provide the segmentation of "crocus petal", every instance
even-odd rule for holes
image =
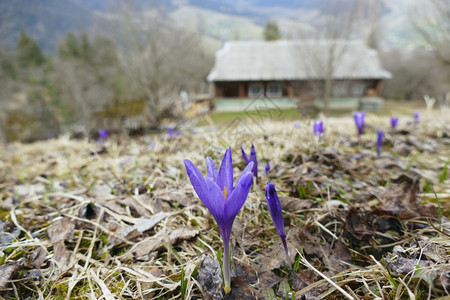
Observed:
[[[236,185],[234,190],[226,201],[225,206],[225,214],[227,217],[228,222],[233,223],[234,219],[245,202],[253,182],[253,176],[251,172],[250,173],[242,174]]]
[[[249,160],[242,146],[241,145],[241,150],[242,156],[245,162],[248,164]]]
[[[226,225],[226,220],[224,212],[224,206],[226,202],[224,195],[222,191],[216,183],[207,177],[205,180],[205,192],[207,193],[208,201],[208,205],[202,200],[205,205],[210,211],[214,217],[221,231],[225,229],[222,227]]]
[[[206,161],[207,163],[207,174],[208,178],[209,178],[215,182],[217,182],[218,173],[217,168],[214,162],[211,158],[212,157],[207,157]]]
[[[277,232],[280,236],[280,237],[285,238],[285,231],[284,224],[280,202],[274,185],[268,181],[265,190],[265,192],[269,210],[270,213]]]
[[[201,173],[198,169],[191,161],[186,159],[184,161],[188,176],[189,176],[192,185],[194,189],[198,196],[208,209],[211,205],[209,204],[209,200],[208,196],[207,198],[205,181]]]
[[[267,162],[265,170],[266,176],[268,174],[270,170],[270,166],[269,162]]]
[[[225,186],[227,190],[227,194],[230,195],[233,190],[233,171],[232,162],[231,151],[231,147],[229,147],[226,151],[219,170],[217,181],[216,181],[222,192]]]
[[[254,161],[253,162],[257,161],[256,151],[254,146],[252,143],[250,157],[250,161]]]
[[[254,163],[253,165],[253,169],[252,170],[255,177],[258,182],[258,164],[257,160],[256,151],[253,144],[252,144],[250,157],[250,161]]]
[[[239,182],[243,176],[249,174],[247,173],[252,173],[253,165],[254,163],[253,162],[249,162],[249,163],[245,168],[238,179],[237,183],[238,182]]]
[[[251,147],[250,160],[251,161],[255,161],[256,159],[256,151],[254,146],[252,143]]]

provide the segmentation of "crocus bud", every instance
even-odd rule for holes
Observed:
[[[241,145],[241,152],[245,162],[248,164],[251,162],[253,162],[253,167],[252,171],[253,175],[256,179],[256,183],[258,183],[258,164],[257,160],[256,151],[254,146],[253,143],[251,147],[250,158],[248,158],[244,150]]]
[[[380,156],[382,143],[383,142],[383,138],[384,132],[382,130],[378,130],[377,133],[377,140],[376,147],[377,155]]]
[[[290,263],[289,253],[286,242],[286,237],[283,217],[282,215],[282,211],[279,199],[274,185],[268,181],[266,185],[265,192],[267,202],[269,211],[274,224],[276,230],[282,241],[285,250],[286,258],[289,265]]]
[[[98,129],[98,134],[100,139],[104,141],[108,138],[108,130],[106,129],[100,129],[99,131]]]
[[[174,137],[174,131],[172,127],[168,127],[168,132],[170,139],[173,139]]]
[[[365,113],[363,112],[357,112],[354,114],[354,118],[356,126],[358,131],[358,135],[360,135],[362,134],[365,123],[364,118],[365,120]]]
[[[414,123],[417,124],[419,123],[419,116],[420,116],[418,111],[415,111],[413,117],[414,115]]]
[[[265,170],[266,176],[268,174],[270,170],[270,165],[268,161],[265,168]]]
[[[322,135],[324,130],[323,129],[323,121],[321,120],[315,120],[314,122],[313,131],[313,135],[318,137]]]
[[[398,119],[399,121],[398,117],[391,117],[391,128],[394,129],[395,129],[398,123]]]

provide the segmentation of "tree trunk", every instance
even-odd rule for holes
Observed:
[[[324,112],[325,116],[328,116],[329,114],[329,103],[331,96],[332,79],[332,75],[330,74],[329,76],[328,74],[325,80],[325,87],[323,99],[324,107]]]

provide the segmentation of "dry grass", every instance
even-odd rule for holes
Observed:
[[[449,137],[449,115],[442,112],[423,112],[420,124],[406,135],[389,134],[380,159],[374,153],[375,128],[388,128],[388,118],[372,115],[367,116],[368,127],[360,147],[356,145],[352,118],[334,118],[325,120],[326,135],[320,142],[311,135],[311,120],[305,120],[298,129],[291,122],[274,122],[266,115],[253,124],[247,122],[237,135],[231,126],[194,134],[184,131],[181,137],[171,140],[165,135],[132,139],[114,136],[103,145],[86,141],[74,141],[64,137],[32,144],[9,144],[1,149],[0,174],[0,215],[3,228],[0,237],[0,293],[7,299],[154,299],[204,298],[214,293],[205,289],[197,275],[206,256],[214,257],[221,246],[218,230],[210,214],[194,193],[185,173],[183,160],[188,157],[206,174],[205,156],[210,154],[217,163],[221,158],[227,143],[232,143],[236,177],[244,165],[238,146],[242,143],[248,152],[250,142],[256,145],[262,175],[267,160],[272,166],[269,176],[282,198],[289,244],[294,272],[284,266],[281,248],[265,204],[264,189],[266,178],[263,174],[259,185],[255,185],[235,222],[232,243],[236,275],[246,277],[256,274],[255,279],[238,287],[240,281],[233,281],[236,292],[249,293],[258,298],[282,296],[283,291],[295,292],[295,297],[310,296],[355,299],[422,299],[450,296],[446,284],[450,265],[449,220],[449,179],[439,180],[444,165],[450,156]],[[392,226],[383,231],[375,220],[391,213],[386,205],[395,189],[389,182],[411,171],[421,178],[417,193],[419,202],[432,205],[428,212],[413,205],[398,214],[398,220],[386,218],[402,228],[395,231]],[[407,263],[413,259],[418,267],[404,274],[393,273],[392,263],[399,259],[402,250]],[[338,262],[342,259],[346,267],[331,269],[325,260],[327,256],[314,251],[315,238],[321,243],[315,246]],[[350,262],[339,256],[338,244],[349,250]],[[437,204],[430,186],[439,194],[441,208],[437,211]],[[409,155],[396,152],[402,144],[407,144]],[[345,220],[354,220],[359,229],[348,227]],[[331,200],[339,200],[343,207],[333,208]],[[397,167],[387,167],[383,160],[398,163]],[[406,128],[405,121],[408,116],[400,117],[400,127]],[[350,159],[356,154],[365,154],[359,161]],[[443,252],[448,258],[431,257]],[[428,265],[419,265],[422,259],[433,263]],[[350,212],[354,212],[359,218],[349,219]],[[426,214],[438,211],[441,215]],[[325,151],[336,151],[336,156]],[[364,236],[368,231],[373,237]]]

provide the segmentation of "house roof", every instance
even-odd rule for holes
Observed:
[[[210,81],[249,81],[272,80],[295,80],[324,79],[330,70],[334,79],[379,79],[390,78],[391,74],[382,68],[376,51],[368,48],[362,41],[330,40],[319,40],[291,41],[282,40],[278,41],[236,41],[226,42],[222,48],[216,52],[215,64],[207,78]]]

